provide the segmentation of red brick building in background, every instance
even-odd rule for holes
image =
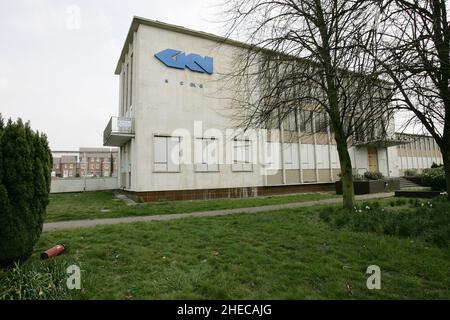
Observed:
[[[82,148],[77,151],[52,151],[53,157],[53,164],[52,177],[59,178],[94,177],[117,177],[117,162],[118,150],[115,148]]]
[[[78,171],[78,166],[77,157],[75,154],[74,156],[70,155],[65,155],[61,157],[61,172],[63,177],[72,177],[76,176]]]

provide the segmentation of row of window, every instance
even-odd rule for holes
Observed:
[[[80,163],[87,162],[106,162],[111,161],[111,157],[109,156],[107,157],[85,157],[87,158],[80,157],[79,160]],[[112,159],[115,160],[115,158]]]
[[[299,169],[299,151],[302,155],[302,168],[307,169],[334,167],[332,168],[339,168],[339,163],[336,146],[332,145],[301,145],[301,151],[297,143],[284,143],[282,152],[279,144],[268,142],[266,150],[266,161],[270,169],[281,169],[281,163],[283,160],[285,169]],[[182,158],[181,141],[181,137],[157,135],[154,138],[154,153],[153,170],[156,172],[180,172],[180,159]],[[217,138],[203,138],[195,138],[194,149],[194,166],[196,172],[219,172],[219,142]],[[253,171],[252,160],[252,146],[250,140],[244,140],[234,139],[232,145],[232,171]]]
[[[180,172],[180,160],[182,156],[181,143],[181,137],[167,136],[154,136],[154,172]],[[219,146],[218,139],[214,138],[196,138],[194,147],[195,149],[194,156],[195,170],[198,172],[219,172]],[[251,159],[251,140],[241,140],[235,139],[233,142],[233,156],[232,171],[253,171]]]
[[[100,169],[100,164],[90,164],[89,167],[91,169]],[[73,164],[69,164],[71,165],[64,164],[64,169],[69,169],[67,168],[73,169],[74,167],[75,166]],[[57,164],[53,167],[56,169],[60,169],[60,165],[58,164]],[[103,164],[103,167],[107,169],[109,168],[108,164]],[[85,168],[85,165],[83,164],[80,165],[82,166],[80,167]]]
[[[384,119],[378,119],[364,126],[358,126],[355,131],[354,136],[356,142],[371,141],[377,140],[386,137],[387,133],[387,127],[388,121]]]
[[[324,145],[320,144],[316,145],[308,144],[301,144],[299,150],[299,145],[296,143],[284,143],[282,153],[278,143],[269,142],[267,145],[267,151],[268,161],[267,165],[269,165],[271,169],[282,169],[283,167],[286,169],[300,169],[300,159],[302,169],[315,169],[339,168],[339,163],[337,149],[335,145]],[[279,156],[274,156],[275,152],[279,152]],[[284,166],[280,165],[283,161]]]
[[[400,148],[403,149],[427,150],[439,150],[439,148],[434,139],[430,138],[418,138],[417,140],[413,141],[410,143],[401,145]]]
[[[132,105],[133,101],[132,102],[133,94],[133,58],[133,54],[131,54],[129,62],[127,62],[122,73],[122,114],[125,114],[129,109]]]
[[[305,133],[325,133],[334,133],[328,114],[325,112],[320,112],[300,109],[297,117],[295,113],[289,114],[283,122],[283,129],[287,131],[297,131],[297,126],[300,132]],[[355,132],[355,140],[359,141],[372,140],[383,137],[386,135],[388,120],[384,119],[379,119]],[[346,130],[348,129],[351,119],[345,116],[343,125]],[[272,125],[271,128],[275,128],[277,127]]]
[[[442,164],[442,158],[440,157],[410,157],[404,156],[406,157],[399,157],[399,162],[401,170],[402,169],[419,169],[430,168],[433,163]]]
[[[331,133],[332,131],[327,114],[323,112],[318,112],[300,109],[299,112],[299,117],[296,117],[295,113],[289,114],[283,122],[283,126],[284,130],[289,131],[297,131],[298,125],[300,132],[307,133],[313,133],[314,131],[317,133],[327,133],[329,127]],[[266,124],[268,129],[273,129],[278,128],[277,123],[278,122],[273,119],[272,118],[271,123]]]

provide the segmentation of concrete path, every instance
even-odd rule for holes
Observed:
[[[164,221],[194,217],[207,217],[222,216],[241,213],[249,214],[274,211],[297,208],[340,203],[343,198],[330,198],[332,199],[327,199],[312,201],[291,203],[285,204],[270,205],[255,207],[229,209],[209,211],[186,213],[160,215],[140,216],[117,218],[67,221],[50,223],[45,223],[43,228],[44,232],[47,231],[66,230],[104,225],[108,225],[128,223],[154,221]],[[374,194],[356,196],[356,200],[365,200],[385,198],[394,196],[394,193],[380,193]]]
[[[136,205],[137,203],[133,200],[125,195],[118,192],[115,192],[114,195],[116,198],[124,202],[125,204],[130,205]]]

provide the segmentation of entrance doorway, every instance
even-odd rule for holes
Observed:
[[[370,172],[378,172],[378,153],[377,148],[373,147],[368,147],[368,168]]]

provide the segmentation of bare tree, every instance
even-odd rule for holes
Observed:
[[[450,89],[449,85],[450,75],[450,30],[446,0],[377,0],[378,4],[382,13],[377,34],[377,60],[384,67],[386,74],[392,82],[396,91],[395,100],[397,105],[397,109],[411,112],[413,119],[421,124],[433,137],[441,150],[446,177],[447,190],[450,190]]]
[[[236,86],[235,91],[240,93],[236,99],[242,123],[246,128],[263,126],[274,117],[281,122],[299,113],[298,109],[314,111],[308,114],[316,114],[322,112],[328,115],[329,122],[323,122],[325,126],[329,125],[336,143],[340,164],[343,189],[343,206],[350,210],[354,208],[354,194],[352,165],[348,149],[355,141],[355,134],[364,132],[372,126],[383,126],[383,133],[389,121],[388,106],[391,96],[391,84],[379,79],[380,66],[365,49],[361,48],[361,37],[365,37],[368,48],[373,44],[366,30],[373,27],[373,4],[352,0],[252,0],[248,1],[232,0],[227,3],[226,15],[231,26],[230,33],[244,32],[250,46],[236,57],[236,65],[230,76]],[[297,122],[307,120],[295,116]]]

